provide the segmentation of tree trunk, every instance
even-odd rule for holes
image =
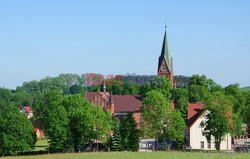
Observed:
[[[220,149],[220,145],[221,141],[219,140],[215,140],[215,147],[218,152]]]

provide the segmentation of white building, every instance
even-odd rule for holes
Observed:
[[[212,150],[216,150],[215,145],[214,138],[212,137],[211,143],[208,142],[205,136],[202,135],[204,128],[200,126],[200,125],[202,121],[206,121],[206,113],[208,113],[206,110],[204,113],[203,107],[204,109],[204,104],[200,102],[199,103],[191,104],[188,105],[188,127],[185,134],[186,138],[186,140],[187,148],[192,149],[197,149]],[[225,139],[221,142],[220,149],[223,150],[232,150],[232,142],[231,144],[232,139],[229,133],[225,137]]]

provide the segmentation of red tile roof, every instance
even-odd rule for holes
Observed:
[[[188,129],[192,128],[191,127],[197,120],[203,112],[204,108],[204,103],[200,102],[196,102],[198,103],[190,104],[188,106]]]
[[[129,95],[113,95],[114,104],[115,108],[115,112],[128,112],[133,111],[131,112],[139,111],[142,105],[142,98],[141,96]]]
[[[131,112],[138,111],[139,111],[142,105],[142,98],[141,96],[131,95],[113,95],[114,106],[114,110],[116,113],[119,112],[126,112],[133,111]],[[96,92],[88,92],[86,93],[86,97],[90,102],[94,103],[95,101],[94,102],[95,93],[98,93]],[[97,92],[100,93],[103,99],[107,102],[109,102],[110,96],[109,92]]]
[[[27,106],[22,107],[24,108],[27,113],[33,112],[32,111],[31,107]]]

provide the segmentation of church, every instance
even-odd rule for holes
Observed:
[[[100,91],[94,92],[86,92],[86,97],[91,103],[95,105],[102,106],[104,110],[108,110],[107,109],[111,111],[113,117],[117,117],[121,119],[129,112],[133,112],[133,115],[136,122],[139,126],[141,119],[141,115],[142,97],[139,95],[112,95],[112,93],[106,91],[105,84],[101,93]],[[165,30],[163,42],[162,47],[161,54],[158,61],[158,65],[157,72],[159,76],[165,76],[169,78],[173,89],[176,85],[174,81],[173,70],[173,61],[169,51],[168,46],[167,31]],[[174,107],[172,102],[171,101],[172,108]]]
[[[139,128],[141,121],[142,96],[138,95],[114,95],[111,93],[106,91],[105,84],[101,93],[100,91],[94,92],[86,92],[85,96],[91,103],[95,105],[102,106],[104,110],[110,110],[113,117],[117,117],[122,120],[128,112],[133,112],[133,116]],[[192,104],[188,104],[188,109],[187,130],[185,131],[186,149],[198,149],[211,150],[215,150],[214,137],[211,143],[208,142],[205,137],[202,133],[203,129],[200,125],[201,122],[206,120],[205,113],[208,113],[204,109],[204,104],[200,102]],[[171,84],[173,89],[176,87],[176,83],[174,79],[173,68],[173,60],[170,54],[168,44],[167,31],[165,30],[164,36],[161,53],[158,61],[158,65],[157,72],[158,76],[164,76],[170,79]],[[230,134],[227,134],[225,139],[221,143],[221,150],[232,150],[231,138]],[[174,109],[174,102],[170,101],[172,109]]]

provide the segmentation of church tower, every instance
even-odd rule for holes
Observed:
[[[163,42],[161,54],[158,61],[158,68],[157,73],[158,71],[158,76],[164,76],[169,78],[173,88],[175,87],[174,79],[173,74],[173,61],[168,48],[168,43],[166,27],[165,26],[165,30]]]

